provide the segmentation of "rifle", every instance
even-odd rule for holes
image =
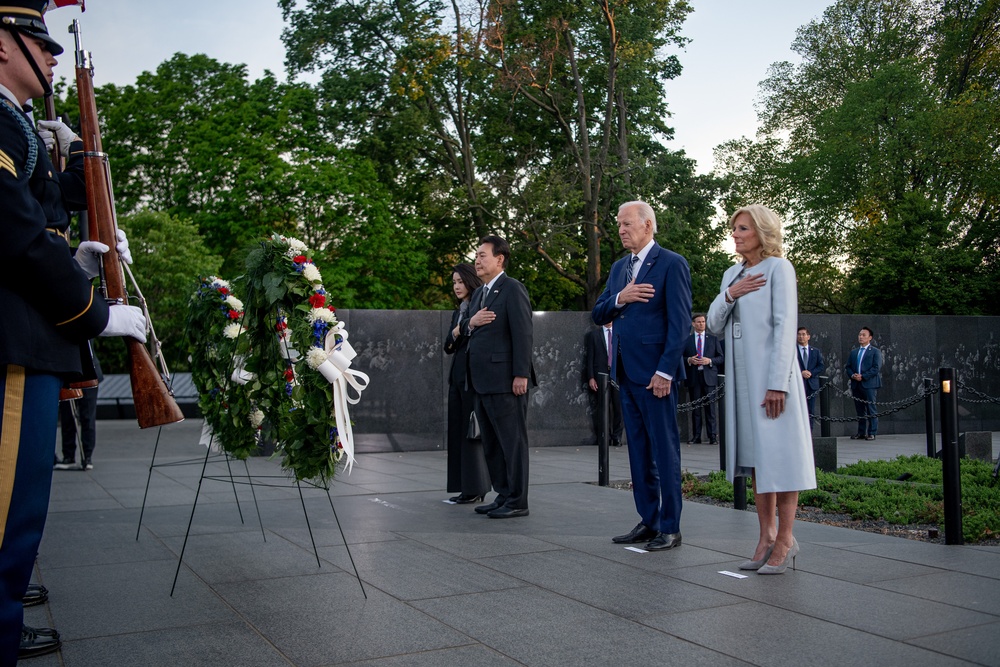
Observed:
[[[91,240],[97,239],[109,247],[102,260],[101,288],[108,302],[114,304],[126,303],[128,298],[123,267],[117,252],[117,224],[108,158],[103,151],[93,86],[93,69],[89,52],[83,50],[79,21],[74,19],[69,31],[75,35],[76,53],[76,78],[80,110],[81,135],[84,145],[84,164]],[[129,358],[129,372],[136,415],[140,429],[182,421],[184,417],[159,371],[148,350],[140,340],[124,336]],[[149,314],[140,295],[140,299],[148,321]],[[158,347],[158,342],[151,332],[150,341]]]
[[[92,347],[90,340],[80,345],[81,366],[83,370],[84,379],[78,382],[70,383],[68,387],[61,387],[59,397],[60,401],[78,399],[83,397],[82,389],[97,387],[98,383]],[[65,160],[61,153],[58,141],[54,141],[50,156],[53,166],[59,171],[63,171],[65,167]],[[46,120],[57,120],[58,118],[55,107],[54,96],[50,94],[44,97],[44,106]]]

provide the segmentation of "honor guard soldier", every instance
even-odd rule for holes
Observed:
[[[0,200],[4,209],[0,229],[0,381],[0,667],[11,667],[20,659],[56,650],[60,644],[57,631],[24,627],[22,605],[41,538],[49,500],[60,387],[81,373],[80,345],[94,336],[129,336],[145,341],[146,322],[139,307],[107,304],[90,282],[98,271],[98,257],[108,246],[93,242],[82,244],[74,257],[67,242],[68,208],[85,208],[82,143],[62,124],[50,125],[47,131],[68,149],[68,169],[60,175],[46,153],[45,143],[30,121],[25,106],[51,92],[52,70],[63,50],[49,34],[43,19],[46,0],[0,0]]]

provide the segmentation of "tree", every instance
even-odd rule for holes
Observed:
[[[190,295],[197,288],[199,276],[216,275],[222,263],[222,259],[209,251],[193,222],[164,213],[145,211],[121,218],[118,225],[128,234],[130,250],[134,260],[131,269],[146,301],[155,330],[163,346],[162,350],[170,371],[188,370],[187,342],[183,336]],[[124,347],[118,339],[97,339],[94,347],[106,374],[127,372]],[[130,296],[139,296],[127,280]]]
[[[368,155],[398,209],[419,216],[433,231],[431,244],[443,260],[440,270],[469,252],[480,235],[493,230],[511,240],[518,274],[527,284],[537,308],[590,307],[603,287],[607,269],[620,248],[613,222],[618,203],[641,196],[667,209],[669,245],[687,255],[693,251],[716,263],[723,255],[711,249],[720,235],[711,225],[714,179],[694,177],[693,162],[663,148],[662,139],[672,134],[664,121],[663,82],[681,71],[676,60],[659,53],[665,44],[682,42],[678,28],[690,7],[681,0],[645,0],[641,2],[510,2],[498,0],[435,2],[373,0],[280,0],[289,28],[284,35],[291,71],[321,73],[320,93],[327,130]]]
[[[762,130],[756,141],[733,141],[721,147],[722,164],[732,185],[725,199],[727,210],[753,199],[770,205],[789,219],[790,256],[799,268],[803,309],[838,312],[987,314],[1000,312],[1000,306],[984,297],[1000,275],[997,243],[1000,225],[1000,0],[944,0],[937,2],[874,0],[840,0],[826,11],[822,19],[801,27],[792,48],[803,57],[802,65],[775,64],[763,85]]]

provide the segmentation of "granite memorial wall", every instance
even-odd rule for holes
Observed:
[[[350,408],[359,451],[395,451],[445,449],[447,388],[451,357],[443,353],[443,343],[450,323],[451,311],[338,310],[338,317],[345,322],[358,355],[353,365],[372,379],[359,404]],[[937,378],[939,366],[956,367],[960,382],[993,397],[1000,397],[1000,317],[801,315],[800,324],[810,329],[813,345],[822,351],[826,360],[832,417],[851,417],[855,414],[843,366],[862,326],[870,327],[885,358],[879,402],[901,401],[917,395],[924,377]],[[539,385],[530,391],[528,416],[531,446],[574,446],[594,444],[589,400],[583,377],[584,335],[592,326],[588,312],[535,312],[534,317],[534,363]],[[1000,430],[1000,406],[963,389],[959,394],[961,431]],[[925,430],[923,402],[880,419],[879,434],[921,433]],[[855,433],[856,421],[832,423],[833,436]],[[691,415],[681,414],[682,438],[686,440]]]

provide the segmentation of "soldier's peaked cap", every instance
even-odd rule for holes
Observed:
[[[48,5],[47,0],[0,0],[0,26],[9,30],[15,30],[44,42],[46,49],[53,55],[60,55],[63,51],[63,47],[50,36],[43,17],[44,12]]]

